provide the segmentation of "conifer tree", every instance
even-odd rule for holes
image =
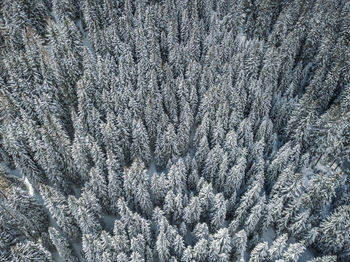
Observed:
[[[288,238],[288,234],[286,233],[279,236],[279,237],[274,240],[270,248],[269,249],[269,258],[272,259],[270,260],[279,258],[282,254],[283,251],[287,245]]]
[[[65,237],[61,235],[59,231],[52,227],[50,227],[49,230],[50,238],[55,246],[60,256],[61,257],[65,260],[68,261],[72,261],[74,262],[79,260],[72,254],[72,252],[69,243]]]
[[[248,261],[252,262],[256,262],[263,261],[267,258],[268,252],[268,244],[267,242],[264,242],[257,244],[251,252],[250,260]]]
[[[23,243],[18,243],[12,247],[11,252],[11,260],[16,261],[44,261],[46,262],[53,261],[52,257],[49,251],[47,250],[39,244],[29,241],[27,241]]]
[[[316,241],[325,252],[330,252],[336,254],[346,251],[347,247],[348,247],[349,243],[348,231],[344,231],[344,228],[346,228],[349,222],[349,206],[340,206],[328,217],[321,223],[319,228],[320,234],[319,238],[316,239]]]
[[[71,211],[80,228],[81,232],[84,234],[95,234],[99,233],[102,229],[101,220],[101,207],[97,198],[93,192],[89,191],[89,189],[84,188],[81,195],[79,199],[77,199],[73,196],[68,196],[68,203]]]
[[[77,222],[73,216],[74,212],[70,208],[65,197],[60,192],[49,186],[40,185],[40,193],[44,201],[46,207],[49,209],[50,213],[55,220],[59,227],[66,236],[73,239],[78,239],[81,234],[77,224]]]
[[[133,122],[132,133],[132,137],[131,154],[133,159],[140,158],[147,165],[148,165],[150,160],[151,160],[151,155],[149,145],[149,141],[148,137],[147,132],[141,120],[136,121],[135,119]]]

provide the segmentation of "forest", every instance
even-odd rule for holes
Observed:
[[[350,0],[24,0],[1,0],[0,5],[0,261],[9,262],[53,261],[84,262],[347,262],[350,258]]]

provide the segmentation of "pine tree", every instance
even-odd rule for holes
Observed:
[[[235,258],[239,261],[243,259],[244,253],[246,249],[247,241],[247,236],[244,230],[240,230],[242,231],[239,231],[233,236],[232,241],[232,247],[234,251],[235,249]]]
[[[69,207],[66,199],[60,192],[49,186],[42,185],[40,188],[40,193],[44,201],[45,205],[49,210],[53,218],[56,222],[59,227],[66,236],[72,239],[79,239],[81,234],[77,224],[77,222],[73,216],[74,212]]]
[[[193,258],[193,252],[191,246],[188,246],[185,250],[183,255],[181,259],[182,262],[190,262],[194,261]]]
[[[157,164],[159,167],[163,167],[168,161],[170,159],[178,157],[180,153],[179,151],[179,147],[178,138],[175,132],[174,126],[169,122],[163,134],[161,134],[158,138],[156,143],[155,156]]]
[[[179,158],[177,162],[171,166],[171,167],[167,175],[168,179],[167,181],[168,183],[168,188],[174,192],[175,194],[180,193],[185,193],[187,189],[186,186],[186,179],[187,175],[186,168],[184,162],[182,158]]]
[[[97,167],[92,167],[89,174],[90,179],[88,183],[87,181],[85,188],[89,191],[93,193],[98,200],[100,206],[105,210],[107,210],[109,205],[108,192],[108,187],[106,179],[106,174],[102,173],[101,169]]]
[[[64,260],[74,262],[79,260],[74,256],[70,247],[69,243],[65,237],[61,235],[59,231],[52,227],[51,226],[48,230],[49,234],[50,234],[50,238],[55,246],[59,254]]]
[[[349,244],[349,239],[348,235],[349,233],[346,229],[350,220],[348,219],[350,214],[349,211],[349,207],[345,205],[346,206],[341,206],[334,210],[334,212],[321,223],[319,228],[320,234],[316,241],[320,248],[322,248],[323,252],[327,252],[331,253],[338,254],[342,252],[346,252],[346,250]]]
[[[301,255],[305,250],[306,248],[303,243],[293,243],[295,244],[290,244],[287,249],[283,254],[283,259],[282,257],[281,261],[294,261],[294,262],[298,261],[298,260]]]
[[[195,261],[206,261],[208,258],[208,251],[209,249],[208,244],[208,240],[203,238],[197,242],[193,248],[193,254]]]
[[[131,154],[133,159],[138,158],[142,159],[143,162],[147,165],[148,165],[151,159],[151,155],[149,146],[149,142],[147,132],[141,120],[135,121],[137,120],[134,120],[132,126],[132,137]]]
[[[6,197],[6,201],[4,204],[7,209],[11,211],[11,216],[15,217],[25,229],[29,235],[33,236],[37,236],[48,228],[48,217],[44,210],[42,205],[38,201],[38,200],[31,196],[25,191],[21,188],[12,186],[13,187],[9,190],[13,191]]]
[[[170,243],[167,237],[163,223],[160,224],[159,232],[157,238],[156,244],[156,248],[158,255],[159,262],[160,261],[167,261],[170,257]]]
[[[187,223],[191,225],[192,223],[192,225],[198,222],[200,218],[202,210],[200,200],[198,197],[192,197],[189,201],[188,205],[185,207],[184,211],[184,215],[183,217],[186,222]]]
[[[159,175],[155,173],[155,174],[152,175],[151,186],[152,193],[153,197],[153,200],[156,205],[158,205],[162,206],[163,202],[165,199],[168,189],[168,184],[167,179],[164,173],[162,173]]]
[[[121,165],[117,158],[113,153],[109,152],[107,152],[107,157],[108,179],[108,186],[107,184],[108,192],[108,198],[110,202],[110,207],[108,208],[112,213],[117,214],[117,202],[119,198],[123,196],[123,171],[121,167]]]
[[[209,247],[209,261],[230,261],[230,255],[232,247],[231,244],[231,238],[230,236],[227,228],[222,228],[224,229],[220,229],[217,233],[213,235],[213,238],[211,243]]]
[[[126,199],[128,201],[129,205],[142,213],[150,215],[152,211],[152,203],[150,195],[150,187],[149,180],[144,164],[140,159],[136,159],[133,163],[129,169],[124,170],[124,187]]]
[[[286,233],[281,235],[277,238],[276,238],[269,249],[269,258],[272,259],[270,260],[279,258],[281,256],[283,251],[287,245],[288,237],[288,233],[287,235]]]
[[[267,258],[268,252],[268,244],[267,242],[263,242],[258,244],[257,244],[251,252],[250,258],[249,262],[258,262],[263,261]]]
[[[11,248],[11,260],[16,261],[43,261],[48,262],[53,260],[49,251],[44,248],[39,244],[29,241],[27,241],[23,243],[18,243]]]
[[[211,182],[213,182],[213,180],[216,174],[218,173],[220,164],[221,162],[221,157],[224,153],[223,154],[223,150],[220,145],[216,145],[209,153],[205,161],[204,171],[206,179]]]
[[[95,234],[99,233],[102,229],[101,220],[101,211],[102,209],[99,203],[98,199],[93,192],[86,188],[83,188],[82,193],[79,199],[77,199],[73,196],[68,196],[68,202],[70,209],[72,213],[72,217],[74,217],[78,224],[82,233],[85,234]]]
[[[335,256],[331,256],[331,255],[329,256],[325,256],[313,258],[313,259],[308,262],[335,262],[337,261],[337,257]]]
[[[214,196],[213,202],[213,206],[211,212],[211,224],[212,228],[217,229],[218,229],[224,226],[225,221],[226,217],[226,213],[227,199],[226,201],[222,193],[219,193]]]

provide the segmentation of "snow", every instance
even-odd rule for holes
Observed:
[[[266,241],[268,242],[269,246],[269,248],[277,236],[275,230],[271,225],[262,235],[261,240],[261,242]],[[314,252],[311,248],[307,248],[298,260],[298,262],[305,262],[310,260],[314,258],[315,257]],[[290,237],[288,241],[288,245],[292,244],[296,242],[294,237]]]
[[[79,261],[85,261],[85,260],[82,255],[81,250],[82,250],[82,246],[81,242],[77,243],[72,243],[72,247],[74,251],[74,255],[76,255],[77,256]]]
[[[29,181],[27,177],[25,177],[24,180],[24,182],[28,190],[28,192],[30,196],[34,196],[34,191],[33,187]]]
[[[80,18],[76,23],[77,26],[82,34],[83,38],[83,44],[90,50],[91,54],[93,54],[94,57],[95,55],[95,54],[93,50],[90,42],[88,38],[88,35],[86,31],[85,32],[82,25],[82,21]]]
[[[307,249],[306,249],[299,259],[298,261],[300,262],[304,262],[309,261],[315,257],[313,252],[312,252],[310,248],[309,248]]]
[[[56,13],[56,9],[54,8],[53,7],[51,12],[52,13],[50,13],[52,17],[53,17],[55,22],[59,25],[60,25],[60,22]]]
[[[271,225],[270,227],[268,227],[266,231],[262,234],[261,241],[261,242],[265,241],[268,242],[268,243],[270,246],[276,237],[276,234],[274,229]]]
[[[189,149],[189,153],[192,159],[195,155],[195,148],[194,144],[195,136],[197,131],[197,127],[196,123],[194,123],[191,129],[189,140],[189,144],[190,148]]]
[[[109,232],[111,233],[113,232],[114,224],[114,223],[117,218],[116,216],[104,214],[102,217],[102,218],[104,225],[104,229]]]
[[[326,166],[319,162],[315,167],[315,170],[322,171],[320,172],[327,173],[333,173],[333,170],[329,167]]]
[[[347,160],[345,160],[341,166],[340,166],[343,171],[346,172],[349,168],[350,170],[350,162]]]
[[[0,165],[4,170],[6,172],[9,174],[19,178],[22,178],[22,175],[19,169],[12,170],[8,168],[8,166],[4,163],[6,162],[1,162]]]
[[[52,257],[54,261],[62,262],[66,262],[63,260],[64,259],[60,257],[57,251],[53,252],[51,252]]]
[[[81,187],[75,186],[77,185],[72,185],[72,190],[73,188],[74,195],[77,199],[80,198],[81,192]]]
[[[310,168],[303,168],[301,171],[301,172],[303,176],[303,184],[304,188],[307,188],[310,178],[314,175],[315,171]]]
[[[153,174],[157,173],[156,166],[155,167],[155,162],[152,160],[151,164],[147,171],[147,174],[149,178],[149,182],[151,182],[151,181]]]

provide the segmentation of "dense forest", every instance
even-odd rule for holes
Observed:
[[[349,174],[350,132],[350,2],[346,0],[72,0],[1,0],[0,8],[0,261],[137,262],[227,262],[232,261],[261,262],[265,261],[288,262],[304,261],[323,262],[350,261],[350,178]]]

